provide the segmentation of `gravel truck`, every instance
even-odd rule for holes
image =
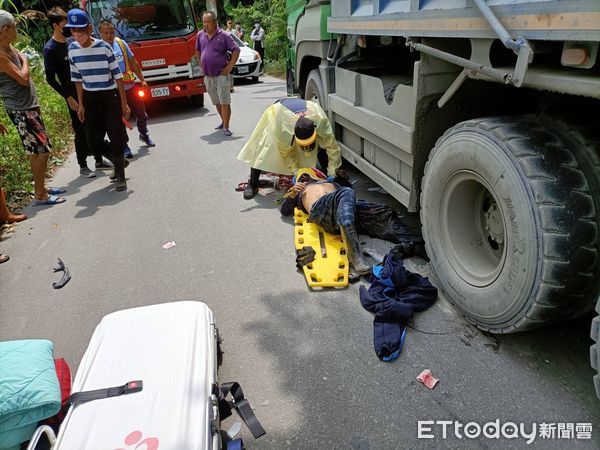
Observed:
[[[600,38],[600,0],[288,0],[288,91],[319,102],[329,115],[345,158],[414,213],[418,211],[436,285],[470,322],[491,333],[511,333],[586,314],[597,305],[600,291],[600,64],[597,57]],[[592,346],[592,364],[598,368],[599,344]],[[600,322],[594,319],[591,336],[598,341]],[[600,378],[595,377],[596,388],[600,391]]]

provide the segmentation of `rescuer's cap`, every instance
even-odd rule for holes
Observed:
[[[304,117],[300,117],[296,122],[294,130],[296,143],[301,146],[307,147],[314,143],[316,139],[317,135],[316,128],[314,122]]]
[[[84,11],[80,9],[75,8],[68,11],[67,16],[67,23],[64,27],[73,28],[85,28],[90,24],[90,20],[88,16]]]

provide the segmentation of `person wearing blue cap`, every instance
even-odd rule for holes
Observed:
[[[71,79],[75,84],[78,97],[78,116],[80,121],[85,122],[88,143],[94,154],[102,153],[104,135],[107,134],[110,140],[112,159],[114,170],[112,178],[116,178],[116,191],[122,191],[127,189],[125,174],[125,160],[122,152],[127,142],[127,134],[122,117],[129,118],[130,112],[127,102],[121,73],[112,48],[108,43],[91,37],[92,27],[91,22],[85,11],[78,9],[72,9],[68,12],[66,27],[71,29],[74,40],[69,46],[69,54]]]
[[[71,36],[70,29],[64,28],[67,23],[67,14],[61,7],[53,7],[47,14],[48,22],[53,31],[52,35],[45,45],[43,51],[46,80],[51,87],[65,99],[70,117],[74,135],[75,150],[80,170],[80,176],[87,178],[94,178],[97,174],[88,168],[87,158],[90,153],[85,132],[85,126],[79,119],[77,115],[78,106],[76,88],[70,77],[70,66],[68,58],[68,47]],[[112,164],[104,163],[102,155],[94,155],[96,163],[96,169],[112,169]]]

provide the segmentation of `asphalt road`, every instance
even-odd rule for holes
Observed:
[[[282,81],[266,77],[258,84],[240,84],[232,98],[233,118],[231,139],[212,129],[219,121],[212,106],[196,111],[186,102],[167,102],[151,109],[150,132],[158,147],[138,149],[137,135],[131,134],[135,158],[127,171],[129,190],[124,193],[114,192],[106,173],[94,179],[80,178],[74,156],[57,174],[51,185],[68,188],[64,206],[28,208],[29,219],[18,226],[14,235],[4,237],[0,250],[13,258],[0,267],[0,339],[48,338],[55,342],[55,355],[65,357],[75,371],[96,325],[106,313],[136,306],[182,300],[204,300],[213,310],[220,324],[225,358],[219,374],[221,381],[237,380],[242,384],[268,434],[254,442],[247,430],[241,431],[249,448],[327,449],[331,448],[382,449],[433,447],[472,448],[526,447],[525,439],[457,439],[451,429],[443,440],[440,426],[434,427],[435,440],[417,439],[417,420],[477,421],[480,425],[490,421],[524,423],[528,433],[534,423],[593,423],[592,440],[536,438],[533,448],[599,447],[600,402],[595,398],[589,361],[589,318],[525,334],[502,336],[484,334],[462,320],[442,297],[431,309],[417,315],[407,336],[402,356],[392,364],[378,361],[372,344],[372,317],[359,304],[358,284],[340,291],[310,292],[294,265],[292,222],[279,216],[272,196],[260,196],[248,202],[233,187],[247,178],[248,168],[235,157],[251,132],[263,109],[286,92]],[[51,289],[58,277],[51,271],[59,256],[71,269],[72,281],[62,290]],[[432,392],[414,379],[427,367],[441,380]],[[413,257],[407,267],[427,275],[429,268],[425,261]],[[386,253],[388,244],[370,241],[368,246],[374,255]],[[373,185],[362,177],[357,185],[359,198],[365,198],[365,188]],[[394,203],[389,195],[368,192],[371,199]],[[172,239],[177,246],[167,250],[161,246]]]

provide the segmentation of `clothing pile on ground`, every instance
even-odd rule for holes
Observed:
[[[400,355],[406,334],[406,326],[413,313],[425,310],[433,304],[437,297],[437,289],[429,282],[428,278],[406,270],[401,258],[393,252],[389,252],[385,257],[382,264],[374,267],[372,284],[368,289],[360,285],[360,300],[363,307],[374,314],[373,328],[375,353],[382,361],[393,361]]]

